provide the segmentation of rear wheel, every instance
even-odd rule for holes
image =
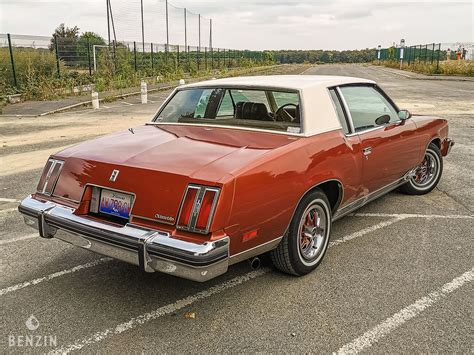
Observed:
[[[428,193],[434,189],[438,183],[441,177],[443,169],[443,163],[442,156],[439,149],[435,144],[431,143],[427,149],[422,163],[417,167],[414,175],[407,183],[400,187],[400,190],[405,193],[412,195],[422,195]]]
[[[272,261],[275,267],[283,272],[299,276],[307,274],[317,267],[323,258],[328,246],[332,218],[330,205],[326,196],[321,190],[316,189],[303,198],[296,210],[287,232],[280,243],[277,248],[270,253]]]

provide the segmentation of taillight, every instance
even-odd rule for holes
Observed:
[[[56,159],[49,159],[44,169],[37,188],[37,192],[50,196],[53,192],[55,186],[59,178],[64,162]]]
[[[220,190],[218,188],[194,185],[189,185],[185,193],[181,206],[178,218],[177,228],[183,230],[207,234],[211,223]]]

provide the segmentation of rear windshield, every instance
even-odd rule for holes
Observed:
[[[155,118],[155,122],[207,124],[212,125],[235,126],[297,133],[301,133],[300,118],[300,109],[299,96],[297,92],[224,88],[191,88],[177,91],[171,99]]]

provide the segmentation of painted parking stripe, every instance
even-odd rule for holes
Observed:
[[[98,265],[103,262],[113,260],[110,258],[102,258],[102,262],[94,264],[94,262],[77,266],[70,269],[64,270],[33,280],[29,281],[19,284],[8,287],[4,289],[0,290],[0,296],[9,292],[15,291],[29,286],[35,285],[41,282],[46,281],[81,270],[89,268]],[[389,221],[383,222],[373,226],[364,229],[330,243],[328,247],[331,248],[331,247],[348,241],[362,236],[378,229],[382,228],[399,220],[399,219],[394,220],[389,223]],[[38,237],[37,233],[30,236],[25,236],[29,238]]]
[[[43,277],[28,281],[8,287],[0,290],[0,296],[4,295],[8,293],[22,289],[26,287],[36,285],[45,281],[48,281],[59,277],[77,272],[86,269],[108,262],[112,260],[112,258],[105,257],[107,258],[102,258],[88,263],[76,266],[72,268],[60,271]]]
[[[100,342],[105,339],[132,329],[163,316],[173,313],[198,301],[204,299],[233,287],[239,285],[270,272],[271,268],[262,268],[248,273],[212,287],[208,289],[187,297],[165,306],[160,307],[155,310],[133,318],[114,327],[101,331],[70,344],[53,350],[48,354],[66,354],[72,351],[79,350],[89,345]],[[366,228],[358,232],[351,234],[349,238],[341,238],[338,243],[330,243],[329,248],[334,246],[362,236],[376,230],[396,222],[402,219],[396,218],[389,223],[387,222],[376,224],[377,228],[372,227]]]
[[[0,239],[0,245],[4,245],[17,242],[35,238],[39,238],[39,234],[37,233],[33,233],[35,234],[32,234],[20,237],[8,239]]]
[[[127,101],[120,101],[121,104],[130,105],[128,106],[133,106],[134,104],[126,102]]]
[[[329,247],[335,246],[357,238],[366,234],[385,227],[402,220],[406,218],[407,217],[396,217],[391,219],[374,225],[361,230],[343,237],[336,240],[332,241],[329,243]]]
[[[443,215],[421,214],[400,214],[378,213],[353,213],[355,214],[350,214],[350,216],[359,217],[391,217],[414,218],[430,218],[451,219],[474,219],[474,216],[470,215]]]
[[[21,202],[20,200],[7,198],[0,198],[0,202]]]
[[[373,328],[351,342],[340,348],[336,353],[339,354],[355,354],[370,347],[395,329],[417,316],[425,310],[467,283],[473,281],[474,277],[474,268],[460,276],[447,283],[438,289],[419,299],[410,305],[404,308]]]
[[[96,333],[88,337],[86,337],[72,344],[52,350],[49,354],[66,354],[72,351],[81,349],[88,345],[99,342],[105,339],[132,329],[138,326],[166,315],[171,314],[196,302],[210,297],[213,295],[218,294],[228,289],[235,287],[269,272],[272,269],[266,268],[256,270],[214,286],[190,296],[180,299],[173,303],[160,307],[153,311],[133,318],[114,327]]]

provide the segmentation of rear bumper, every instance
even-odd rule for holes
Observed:
[[[454,140],[450,139],[451,138],[446,138],[443,142],[441,148],[441,152],[443,156],[445,156],[449,154],[451,150],[451,149],[454,145],[455,144]]]
[[[144,228],[130,224],[120,227],[86,218],[73,214],[73,209],[51,202],[42,202],[29,196],[22,201],[18,209],[24,216],[26,224],[38,230],[41,237],[46,238],[56,238],[88,250],[136,265],[148,272],[157,271],[200,282],[206,281],[226,272],[229,264],[229,238],[225,237],[215,241],[198,244],[173,238],[166,232]]]

